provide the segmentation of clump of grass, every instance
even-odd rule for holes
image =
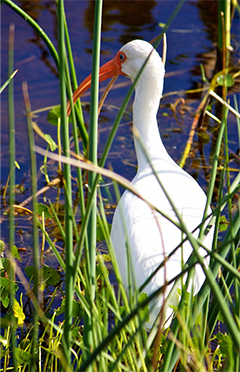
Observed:
[[[57,7],[58,14],[59,48],[58,53],[40,27],[15,4],[10,0],[3,1],[23,17],[39,32],[52,54],[59,72],[60,96],[61,106],[60,113],[54,113],[60,125],[58,148],[59,155],[43,153],[63,164],[63,173],[59,176],[64,192],[65,202],[63,207],[64,221],[50,200],[48,208],[37,203],[36,171],[30,102],[26,83],[24,89],[31,155],[33,228],[33,266],[25,271],[28,281],[17,265],[18,256],[14,247],[14,179],[15,155],[11,151],[10,168],[10,252],[7,258],[1,258],[1,276],[9,275],[10,295],[9,310],[10,318],[4,317],[4,332],[1,337],[2,371],[10,369],[45,371],[63,369],[67,371],[117,370],[122,371],[180,370],[219,371],[223,368],[227,370],[239,370],[240,311],[238,290],[240,277],[239,233],[240,229],[239,212],[233,209],[232,199],[239,191],[239,173],[233,180],[229,170],[227,123],[229,106],[223,99],[223,114],[220,119],[211,114],[213,119],[221,122],[213,160],[207,203],[211,203],[216,176],[220,178],[218,202],[213,211],[215,230],[213,249],[205,252],[212,258],[209,267],[205,269],[206,281],[195,298],[182,287],[181,300],[171,327],[163,332],[154,329],[148,334],[143,325],[149,314],[148,304],[162,289],[148,297],[144,293],[139,295],[138,291],[128,298],[122,285],[121,278],[110,240],[109,227],[101,191],[97,186],[102,175],[114,179],[116,192],[118,196],[117,182],[136,193],[129,181],[103,168],[117,128],[134,88],[131,88],[118,114],[101,159],[97,167],[97,140],[98,102],[97,73],[91,99],[90,131],[88,136],[78,102],[72,114],[74,143],[77,160],[70,157],[69,144],[69,124],[66,114],[66,97],[71,98],[70,74],[72,78],[74,89],[77,87],[63,0],[59,0]],[[31,302],[32,315],[28,327],[24,327],[23,301],[15,302],[16,280],[20,280],[25,287]],[[59,266],[56,270],[41,263],[37,225],[48,245],[54,254]],[[93,67],[99,65],[99,48],[102,1],[96,3]],[[76,165],[78,196],[81,213],[81,227],[79,232],[72,194],[72,169]],[[54,220],[63,244],[63,256],[45,227],[47,219]],[[54,286],[51,301],[45,307],[42,301],[42,289]],[[97,241],[99,234],[106,242],[108,252],[105,256],[97,252]],[[115,289],[109,278],[108,263],[111,258],[119,289]],[[201,243],[189,234],[195,254],[195,260],[201,264],[201,258],[197,253]],[[214,329],[218,321],[224,322],[227,332],[215,334]],[[214,77],[204,97],[205,101],[215,88],[218,80]],[[218,157],[223,146],[225,150],[225,161],[220,172]],[[59,307],[50,312],[50,308],[54,300],[60,293],[62,297]],[[10,47],[9,77],[13,72],[13,42]],[[13,113],[13,97],[11,80],[9,94],[9,110]],[[193,257],[180,275],[190,272],[194,264]],[[236,122],[240,133],[239,112],[235,99]],[[222,80],[226,92],[228,80],[224,71]],[[220,228],[227,231],[221,241],[218,237]],[[78,132],[81,136],[84,151],[80,152]],[[14,117],[10,121],[10,131],[14,133]],[[87,196],[83,184],[84,177],[88,182]],[[217,341],[217,347],[212,350],[210,345],[213,340]],[[183,3],[179,2],[173,17]],[[7,293],[1,300],[9,301]],[[222,212],[227,210],[227,217],[223,218]],[[14,148],[14,136],[10,141]]]

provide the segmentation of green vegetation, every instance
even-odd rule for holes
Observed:
[[[45,205],[37,202],[37,183],[32,114],[27,84],[22,84],[28,125],[32,184],[32,207],[22,211],[31,214],[33,223],[33,264],[26,267],[24,274],[18,264],[21,259],[15,243],[15,214],[14,195],[16,191],[15,178],[15,169],[18,165],[15,160],[14,103],[13,89],[14,79],[14,27],[11,26],[9,40],[9,78],[1,89],[7,88],[9,92],[9,119],[10,157],[9,198],[4,194],[5,201],[8,205],[9,225],[9,249],[1,241],[0,252],[1,287],[0,297],[5,313],[1,318],[2,332],[0,338],[1,362],[0,371],[107,371],[150,371],[154,370],[169,371],[240,371],[240,301],[239,294],[240,272],[240,253],[239,244],[240,232],[239,199],[234,207],[233,200],[239,193],[240,174],[232,175],[229,165],[228,138],[228,114],[230,109],[235,115],[240,135],[240,118],[236,98],[234,108],[228,106],[227,91],[235,79],[228,66],[230,27],[230,7],[238,6],[235,1],[219,1],[225,4],[228,17],[226,28],[223,13],[219,14],[219,47],[221,51],[222,65],[210,82],[202,75],[204,86],[202,99],[191,130],[196,131],[196,122],[203,109],[218,125],[210,180],[208,190],[208,204],[211,205],[216,179],[218,184],[218,200],[213,211],[212,222],[216,225],[212,251],[207,251],[211,259],[209,267],[206,271],[206,281],[198,294],[194,297],[183,288],[179,305],[170,328],[164,331],[154,328],[148,334],[143,325],[148,316],[148,302],[159,294],[162,288],[149,297],[143,293],[134,293],[128,298],[122,285],[119,271],[110,240],[110,230],[101,189],[97,187],[102,175],[113,179],[117,196],[119,196],[118,182],[131,190],[131,186],[127,180],[104,168],[105,163],[116,131],[133,91],[134,85],[129,91],[117,116],[102,156],[97,167],[98,83],[97,71],[99,66],[102,0],[96,1],[94,30],[93,77],[89,133],[85,127],[80,102],[75,105],[70,119],[76,159],[70,155],[69,122],[66,109],[67,96],[72,101],[71,80],[74,91],[77,85],[63,0],[57,1],[58,25],[58,51],[37,23],[11,0],[3,0],[3,6],[9,6],[28,22],[39,34],[51,53],[59,73],[60,97],[61,107],[53,109],[48,115],[49,122],[58,126],[58,144],[54,143],[49,135],[39,133],[46,141],[46,148],[57,149],[56,159],[59,163],[59,172],[54,185],[64,189],[64,204],[49,202]],[[197,251],[202,242],[189,232],[188,237],[192,244],[194,253],[180,275],[190,273],[195,261],[202,263]],[[77,223],[75,202],[72,197],[72,168],[77,166],[76,174],[78,202],[81,213],[81,224]],[[58,262],[57,269],[50,267],[43,262],[43,250],[46,243]],[[59,249],[54,238],[45,227],[50,221],[54,223],[55,232],[62,243],[63,250]],[[28,297],[30,312],[26,312],[18,285],[20,281]],[[110,280],[108,266],[111,260],[118,285],[117,290]],[[99,241],[106,241],[108,253],[103,255],[96,249]],[[177,6],[163,32],[167,30],[182,4],[182,0]],[[217,322],[225,323],[226,332],[214,332]],[[191,135],[181,162],[183,166],[191,147]],[[215,112],[216,105],[221,105],[222,113],[220,118]],[[44,151],[45,160],[54,156]],[[48,181],[47,171],[43,161],[43,171]],[[52,310],[54,300],[61,304]],[[87,193],[83,185],[86,179],[88,184]],[[220,231],[225,231],[224,237],[219,238]],[[51,286],[51,295],[44,301]],[[82,153],[79,145],[82,141]]]

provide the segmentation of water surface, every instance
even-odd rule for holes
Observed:
[[[186,1],[167,33],[168,46],[163,100],[162,98],[158,116],[159,126],[163,141],[169,153],[178,162],[185,147],[194,115],[201,99],[201,93],[187,94],[187,90],[199,88],[202,84],[200,65],[202,63],[207,78],[212,79],[216,61],[217,23],[217,2],[201,1]],[[22,89],[22,82],[27,81],[32,109],[35,110],[59,104],[59,86],[57,69],[51,56],[40,38],[25,21],[4,4],[1,6],[2,58],[1,83],[8,78],[8,33],[10,23],[15,23],[15,41],[14,54],[15,68],[19,70],[14,79],[15,122],[16,132],[16,159],[21,167],[16,172],[16,183],[24,185],[24,192],[19,192],[16,196],[16,203],[20,203],[31,195],[30,178],[30,164],[28,146],[27,127]],[[101,57],[101,65],[111,59],[123,44],[136,38],[150,41],[162,31],[160,25],[167,23],[177,1],[104,1],[103,11]],[[91,71],[94,6],[94,1],[79,1],[67,0],[65,4],[66,14],[79,84]],[[214,153],[214,142],[216,138],[216,123],[207,117],[203,124],[204,137],[196,134],[190,155],[184,168],[195,177],[206,191],[210,170],[211,159]],[[136,170],[136,160],[131,131],[131,103],[120,125],[108,159],[114,170],[132,180]],[[130,81],[120,76],[115,87],[110,93],[102,112],[99,122],[99,157],[103,148],[119,108],[129,87]],[[57,47],[57,21],[55,1],[24,1],[16,2],[38,22]],[[9,174],[8,157],[8,114],[7,89],[2,93],[1,128],[1,187],[5,185]],[[16,216],[16,245],[24,250],[21,254],[24,266],[31,264],[31,221],[29,216]],[[233,20],[232,33],[232,51],[230,64],[235,70],[239,68],[239,20],[237,14]],[[236,119],[229,113],[229,140],[230,150],[235,153],[239,147],[237,132]],[[34,118],[44,133],[48,133],[57,141],[56,127],[47,122],[47,113],[43,112]],[[8,218],[3,216],[1,236],[4,241],[8,243]],[[185,99],[185,106],[182,111],[179,106],[175,114],[170,107],[181,97]],[[55,178],[58,166],[49,160],[48,167],[50,177]],[[38,171],[38,189],[45,185],[44,176]],[[57,190],[47,191],[46,198],[51,198],[52,202],[56,199]],[[37,145],[46,148],[45,142],[36,134],[35,139]],[[238,92],[239,84],[230,90],[230,101],[233,105],[233,93]],[[86,123],[88,119],[88,105],[84,105]],[[83,102],[89,102],[89,93],[83,97]],[[42,164],[42,157],[37,156],[39,168]],[[48,262],[51,263],[51,255],[48,255]],[[162,54],[162,44],[158,49]],[[237,168],[237,164],[233,162],[233,167]],[[44,201],[41,196],[38,201]]]

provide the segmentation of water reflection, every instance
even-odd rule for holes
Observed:
[[[177,118],[168,107],[177,100],[179,96],[171,96],[162,100],[161,104],[164,109],[164,117],[160,110],[159,120],[162,134],[169,152],[178,161],[190,128],[193,112],[195,111],[203,93],[185,94],[185,89],[194,89],[202,86],[200,63],[203,64],[206,77],[210,80],[213,75],[216,62],[217,12],[217,2],[201,1],[186,2],[168,33],[169,42],[164,93],[174,91],[186,98],[186,106],[191,108]],[[165,23],[178,1],[157,1],[151,0],[145,1],[103,1],[102,42],[102,53],[108,53],[112,56],[121,45],[134,38],[142,38],[149,40],[161,31],[158,25],[159,22]],[[21,82],[26,79],[30,86],[34,87],[35,96],[30,92],[34,107],[38,108],[59,102],[56,67],[46,47],[36,32],[22,20],[21,27],[18,31],[21,43],[21,49],[26,51],[24,55],[15,52],[16,67],[20,67],[21,79],[16,78],[15,87],[21,92],[15,97],[17,106],[20,101],[22,106]],[[78,78],[80,82],[90,71],[94,13],[94,1],[65,1],[65,7]],[[57,48],[57,18],[55,1],[37,1],[23,0],[19,2],[20,6],[40,24],[50,37]],[[121,103],[120,96],[124,96],[126,89],[112,91],[111,104],[117,107]],[[45,128],[45,132],[55,135],[55,128],[50,127],[46,120],[46,115],[39,118],[41,127]],[[199,145],[198,156],[202,157],[204,152],[199,150],[204,146],[207,158],[211,150],[205,139],[202,144],[200,137],[197,141]],[[102,123],[111,122],[114,115],[106,108],[100,122]],[[237,64],[236,53],[232,53],[231,67],[238,68]],[[194,160],[188,162],[189,171],[199,173],[199,170],[194,171]],[[208,130],[214,123],[206,118],[205,126]],[[123,164],[123,171],[131,179],[132,171],[126,170]],[[236,83],[231,89],[230,93],[238,91],[239,87]],[[125,136],[125,145],[132,144],[132,140]],[[30,51],[31,46],[40,53]],[[115,168],[119,170],[119,165],[114,164]],[[23,123],[25,119],[23,115],[21,119]],[[7,33],[3,36],[7,40]],[[17,112],[23,112],[22,108]],[[30,61],[28,65],[24,63]],[[126,131],[130,137],[130,132]],[[131,156],[135,152],[131,151]],[[181,34],[176,33],[180,30]]]
[[[158,118],[162,136],[168,151],[174,159],[178,161],[187,141],[193,118],[202,96],[202,92],[187,95],[184,90],[202,87],[200,63],[204,66],[205,75],[209,81],[213,77],[216,62],[217,18],[217,1],[188,1],[168,32],[168,53],[164,93],[176,91],[177,95],[167,96],[162,100]],[[5,26],[2,40],[4,44],[8,38],[8,27],[10,22],[15,22],[17,26],[15,53],[15,64],[19,71],[15,80],[16,142],[17,159],[22,169],[15,174],[19,185],[25,177],[25,194],[16,195],[16,203],[20,203],[31,195],[29,170],[30,164],[27,146],[27,131],[21,87],[22,81],[27,80],[30,88],[30,99],[34,109],[59,104],[58,72],[49,52],[37,33],[28,25],[11,11],[5,11],[6,7],[3,3],[5,15],[2,20]],[[104,1],[102,28],[102,54],[109,54],[111,58],[120,46],[135,38],[150,40],[160,33],[159,22],[166,22],[178,1],[123,1],[119,1]],[[94,13],[95,1],[74,1],[66,0],[65,7],[76,67],[79,82],[90,73],[91,65]],[[206,191],[209,178],[211,159],[215,154],[215,145],[219,127],[206,115],[202,127],[195,136],[191,151],[184,168],[195,177]],[[120,125],[108,159],[114,170],[130,179],[134,176],[136,162],[131,130],[131,115],[125,115]],[[55,0],[48,1],[36,0],[22,0],[17,3],[43,27],[57,48],[57,17]],[[99,154],[103,150],[118,108],[121,104],[127,88],[113,90],[103,109],[99,123]],[[17,215],[16,220],[16,246],[21,249],[22,266],[29,266],[32,261],[32,221],[28,215]],[[1,150],[2,160],[2,186],[5,185],[9,173],[8,166],[8,140],[7,91],[2,94],[2,146]],[[233,115],[229,115],[229,125],[230,151],[234,152],[238,150],[236,121]],[[44,133],[50,133],[56,141],[56,128],[47,123],[45,112],[35,118]],[[46,227],[52,239],[56,239],[59,251],[62,243],[54,220],[50,220]],[[53,203],[61,205],[63,198],[61,191],[50,189],[46,195]],[[8,216],[2,216],[2,239],[8,243]],[[44,260],[51,266],[57,265],[54,254],[49,249],[44,252]],[[48,171],[51,179],[57,176],[57,163],[48,162]],[[181,95],[185,98],[185,108],[174,111],[172,108]],[[230,65],[237,70],[239,66],[237,52],[231,54]],[[38,189],[45,185],[45,179],[39,170],[38,177]],[[2,54],[4,66],[3,71],[7,71],[7,45]],[[78,207],[77,190],[73,188],[74,207]],[[46,144],[36,136],[36,143],[46,149]],[[235,84],[230,90],[230,94],[239,91],[239,85]],[[102,194],[108,201],[110,192],[103,190]],[[42,196],[37,201],[46,203],[45,196]],[[232,167],[239,168],[237,157]],[[240,39],[234,34],[236,46]],[[39,158],[39,168],[44,160]],[[84,96],[84,101],[89,101],[89,97]],[[89,106],[86,106],[86,120]],[[215,196],[218,190],[217,184]]]
[[[139,33],[148,28],[154,28],[157,22],[153,15],[153,11],[157,4],[158,3],[154,0],[124,1],[120,0],[118,1],[105,1],[103,4],[103,20],[102,24],[103,36],[105,39],[104,32],[111,32],[115,33],[118,27],[124,26],[122,32],[117,35],[118,40],[123,44],[129,41],[139,37]],[[90,34],[92,40],[93,36],[94,10],[95,3],[91,0],[85,14],[85,24]],[[115,35],[111,36],[115,38]]]
[[[166,97],[162,100],[159,115],[159,124],[165,145],[174,159],[178,161],[184,148],[195,112],[200,101],[202,93],[185,94],[185,90],[198,88],[202,86],[200,63],[203,64],[206,77],[210,80],[213,75],[216,62],[217,12],[217,2],[196,1],[194,2],[185,2],[184,6],[168,32],[168,53],[164,93],[176,91],[176,95]],[[21,67],[15,81],[15,101],[17,116],[17,152],[22,172],[26,178],[26,184],[29,180],[29,159],[23,144],[22,136],[26,134],[23,100],[21,90],[22,81],[27,80],[30,87],[30,98],[34,109],[59,103],[58,73],[55,65],[45,45],[35,31],[9,9],[2,21],[6,25],[13,21],[17,23],[17,41],[15,56],[16,67]],[[166,23],[178,1],[124,1],[103,1],[102,40],[102,52],[113,57],[117,49],[130,40],[137,38],[148,40],[159,34],[161,30],[157,23]],[[95,1],[69,1],[64,4],[79,82],[90,72],[93,32],[94,10]],[[185,167],[206,189],[209,173],[209,158],[214,155],[217,128],[213,120],[206,117],[204,123],[204,130],[207,135],[203,137],[200,132],[195,136],[191,154]],[[132,117],[127,116],[121,123],[109,157],[114,170],[131,179],[135,172],[135,157],[130,126]],[[43,27],[57,48],[57,18],[55,1],[39,1],[22,0],[17,3]],[[100,136],[99,151],[102,151],[117,111],[114,107],[119,108],[127,88],[113,90],[100,118]],[[3,93],[3,126],[4,137],[2,152],[8,153],[7,96]],[[56,128],[49,125],[46,119],[46,113],[42,113],[36,120],[45,133],[49,133],[56,139]],[[235,152],[239,146],[235,143],[236,129],[234,118],[230,116],[231,151]],[[184,96],[186,111],[174,113],[171,108],[180,96]],[[231,67],[238,68],[237,52],[231,54]],[[5,183],[8,175],[7,165],[4,163],[2,182]],[[239,85],[235,84],[230,93],[238,91]],[[45,180],[39,174],[39,188]],[[7,26],[3,37],[3,41],[8,39]],[[7,46],[2,59],[7,61]],[[37,136],[39,146],[46,146]],[[25,196],[17,196],[17,201],[21,202]],[[57,170],[51,164],[52,175]],[[17,175],[20,184],[23,176]],[[29,197],[31,190],[26,187],[27,192]],[[8,65],[5,61],[5,72]]]
[[[20,7],[30,16],[38,23],[41,25],[41,19],[46,16],[46,14],[50,15],[51,21],[52,34],[54,35],[54,39],[57,40],[57,20],[56,5],[55,1],[47,1],[43,2],[40,0],[34,1],[24,0],[20,0]],[[56,66],[52,60],[50,53],[45,44],[42,40],[39,34],[34,30],[32,30],[35,35],[27,40],[39,47],[40,54],[40,58],[51,72],[53,75],[58,76],[58,72]]]

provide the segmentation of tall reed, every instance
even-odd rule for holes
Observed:
[[[13,366],[17,368],[15,349],[29,353],[30,363],[21,361],[19,371],[34,368],[44,371],[60,369],[70,371],[116,370],[121,371],[152,371],[158,369],[162,371],[176,370],[179,359],[182,371],[189,369],[189,355],[191,355],[195,370],[205,370],[205,363],[211,371],[216,360],[211,360],[209,344],[214,335],[214,329],[219,317],[225,322],[232,350],[224,362],[236,370],[239,366],[240,314],[238,288],[240,279],[238,246],[239,242],[240,224],[239,212],[232,215],[231,199],[235,193],[239,192],[239,174],[233,180],[229,175],[229,159],[227,155],[228,134],[227,130],[228,110],[224,109],[215,150],[208,192],[208,206],[212,201],[213,190],[216,179],[219,175],[219,156],[224,140],[226,152],[221,177],[219,199],[212,216],[215,224],[215,236],[212,250],[205,249],[211,260],[210,266],[206,269],[198,252],[205,232],[203,227],[199,238],[195,238],[185,228],[179,214],[178,222],[193,248],[193,253],[180,274],[172,280],[179,281],[185,274],[190,280],[196,261],[205,269],[206,280],[198,295],[194,297],[183,286],[180,302],[171,328],[162,333],[154,327],[148,335],[144,328],[144,323],[149,314],[148,305],[150,301],[160,294],[164,288],[160,288],[150,296],[140,295],[137,288],[128,299],[124,290],[110,238],[109,228],[99,184],[100,174],[113,179],[117,197],[119,197],[117,182],[141,197],[128,180],[104,168],[116,131],[134,89],[137,79],[129,90],[118,113],[98,166],[97,161],[98,103],[98,74],[100,51],[102,1],[95,2],[95,12],[92,69],[92,80],[89,134],[86,130],[79,101],[72,110],[72,129],[75,153],[78,158],[82,151],[85,158],[82,162],[70,157],[70,126],[66,113],[66,100],[72,96],[70,80],[70,75],[75,89],[77,84],[63,0],[57,2],[58,28],[58,53],[50,40],[38,24],[11,0],[3,0],[9,6],[28,22],[39,34],[51,52],[59,72],[59,79],[61,110],[60,118],[61,126],[62,155],[42,153],[64,164],[63,184],[64,194],[64,224],[62,224],[53,203],[49,201],[49,209],[58,227],[64,246],[64,255],[60,254],[53,239],[37,216],[36,209],[36,197],[33,198],[32,208],[35,221],[33,250],[35,274],[34,281],[34,296],[40,303],[39,288],[40,282],[38,252],[39,247],[36,226],[40,227],[48,245],[54,253],[60,268],[64,274],[64,286],[60,289],[64,299],[59,309],[54,309],[50,319],[40,311],[39,306],[34,306],[34,318],[33,343],[29,342],[28,331],[22,338],[20,343],[16,345],[16,326],[11,323],[13,360]],[[32,193],[36,196],[36,161],[33,150],[34,142],[32,130],[30,102],[25,84],[25,97],[31,155]],[[100,231],[104,237],[112,262],[119,288],[115,289],[109,278],[107,261],[110,257],[99,254],[97,250],[97,235]],[[81,216],[81,230],[78,229],[72,197],[72,167],[78,167],[76,172]],[[227,204],[229,208],[229,227],[223,239],[218,241],[222,212]],[[185,1],[179,1],[163,31],[165,32]],[[10,86],[9,99],[12,114],[13,101],[12,86]],[[14,215],[10,214],[10,230],[13,235]],[[57,315],[62,311],[64,315],[64,322],[58,322]],[[10,169],[14,166],[15,154],[11,153]],[[235,302],[231,300],[230,287],[235,291]],[[14,291],[11,291],[11,307],[13,307]],[[42,333],[39,339],[39,320],[41,321]],[[10,62],[9,75],[13,72],[13,62]],[[11,191],[15,186],[14,174],[11,183]],[[11,132],[14,127],[13,115],[10,124]],[[215,280],[221,268],[221,280]],[[83,180],[88,184],[87,193],[84,187]],[[14,234],[9,241],[14,245]],[[13,203],[13,196],[10,197],[10,208]],[[157,37],[157,42],[161,40],[162,34]],[[222,361],[221,356],[216,354],[216,358]],[[214,300],[209,304],[210,294]],[[210,85],[211,89],[215,88],[215,84]],[[56,286],[54,294],[59,290]],[[203,308],[206,314],[201,314]],[[162,263],[154,274],[161,268]],[[13,136],[9,139],[14,142]]]
[[[63,348],[66,361],[69,366],[71,363],[71,337],[72,315],[72,301],[74,292],[73,291],[73,274],[72,270],[73,264],[73,231],[72,198],[71,165],[67,164],[64,164],[64,181],[65,203],[65,262],[66,266],[65,275],[65,289],[66,293],[64,330],[63,337]],[[68,157],[70,156],[69,151],[70,150],[69,143],[69,125],[66,113],[66,71],[67,63],[65,45],[64,4],[63,0],[58,1],[58,26],[59,48],[59,79],[60,91],[61,113],[62,148],[64,155]]]
[[[10,175],[9,192],[9,257],[15,255],[13,254],[15,239],[15,223],[14,208],[13,206],[15,202],[15,135],[14,94],[13,79],[9,83],[8,90],[9,112],[9,171]],[[10,283],[10,326],[11,330],[12,350],[13,365],[15,369],[17,367],[16,354],[16,329],[15,318],[13,312],[15,296],[14,286],[15,276],[14,268],[14,264],[11,264],[10,267],[9,277]],[[15,26],[11,23],[9,30],[9,48],[8,71],[9,77],[13,74],[14,68],[14,36]],[[11,258],[9,262],[12,262]]]
[[[102,20],[102,0],[98,0],[95,4],[94,30],[93,37],[93,45],[92,70],[91,99],[90,124],[89,131],[88,158],[93,164],[97,164],[98,134],[98,90],[99,81],[98,74],[100,59],[101,28]],[[86,294],[89,299],[90,305],[95,298],[96,272],[96,246],[97,202],[96,198],[97,196],[95,184],[96,175],[93,171],[88,174],[88,205],[91,205],[91,209],[87,231],[88,241],[88,250],[86,255],[88,270],[87,272],[88,276],[89,288]],[[93,332],[93,311],[90,306],[90,317],[86,315],[84,323],[85,326],[84,335],[86,341],[86,345],[90,355],[94,347]]]
[[[30,153],[31,169],[31,178],[32,196],[33,228],[33,265],[34,269],[33,282],[33,295],[35,299],[35,304],[33,307],[33,322],[32,355],[30,369],[34,369],[37,368],[37,363],[39,360],[39,351],[38,347],[39,337],[39,309],[42,305],[42,302],[39,285],[41,281],[40,270],[39,238],[38,233],[38,227],[36,223],[38,219],[37,210],[37,174],[36,155],[34,151],[34,134],[32,126],[31,113],[31,108],[28,90],[26,81],[23,85],[23,96],[24,96],[26,112],[28,128],[29,144]],[[37,303],[39,308],[35,307]]]

